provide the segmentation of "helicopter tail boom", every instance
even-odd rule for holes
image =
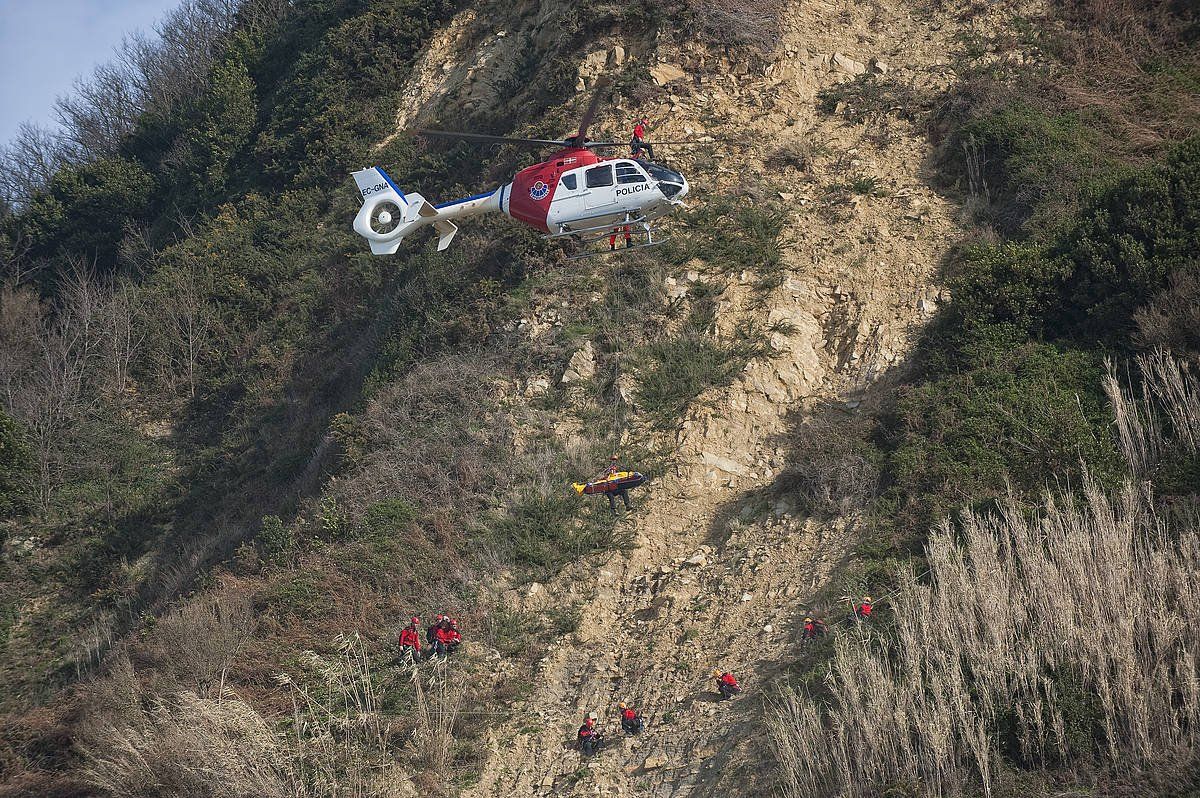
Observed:
[[[353,174],[364,203],[354,221],[354,230],[369,241],[373,254],[395,254],[402,240],[421,227],[433,226],[438,235],[438,251],[446,250],[459,229],[451,220],[495,210],[502,210],[502,201],[506,186],[490,192],[436,205],[431,203],[418,193],[404,194],[381,168],[374,167],[358,171]]]

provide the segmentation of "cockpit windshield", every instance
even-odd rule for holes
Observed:
[[[681,174],[661,165],[646,162],[642,162],[642,165],[654,180],[659,181],[659,188],[666,197],[671,198],[682,189],[686,182]]]
[[[642,165],[653,178],[657,180],[677,183],[683,186],[684,180],[681,174],[663,166],[656,164],[646,162],[642,162]]]

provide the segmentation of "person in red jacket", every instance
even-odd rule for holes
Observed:
[[[872,612],[872,600],[870,596],[864,596],[861,603],[855,608],[855,614],[858,620],[862,621],[866,621],[870,619]]]
[[[413,616],[410,624],[402,629],[399,635],[400,656],[402,660],[409,659],[414,665],[419,661],[421,649],[419,630],[420,618]]]
[[[615,491],[611,491],[606,493],[611,513],[615,516],[617,508],[616,502],[617,496],[621,499],[627,511],[632,510],[632,505],[628,495],[628,490],[623,488]],[[615,453],[610,456],[610,465],[601,477],[603,478],[614,476],[622,470],[619,463],[619,456]]]
[[[641,152],[645,150],[650,160],[654,160],[653,147],[646,140],[648,120],[645,116],[636,121],[633,129],[630,146],[632,157],[639,158]]]
[[[723,672],[718,669],[714,669],[713,676],[717,682],[717,688],[723,699],[729,699],[740,692],[740,686],[737,680],[731,672]]]
[[[454,623],[449,617],[444,617],[435,630],[435,641],[430,655],[430,659],[437,655],[448,656],[454,653],[461,641],[461,636]]]
[[[633,707],[628,705],[624,702],[620,702],[618,706],[621,716],[621,728],[627,734],[632,735],[641,732],[644,728],[644,722],[639,712]]]
[[[827,626],[823,619],[814,619],[811,617],[805,617],[801,640],[810,641],[827,635]]]
[[[595,727],[595,718],[590,714],[585,717],[583,724],[579,729],[577,735],[577,745],[580,751],[585,755],[591,755],[598,749],[601,743],[603,735],[601,731]]]

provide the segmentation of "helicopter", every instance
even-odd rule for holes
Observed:
[[[395,254],[404,239],[423,227],[432,226],[438,235],[437,252],[447,249],[458,231],[455,220],[494,211],[502,213],[543,233],[547,239],[569,238],[586,249],[575,258],[604,253],[586,251],[587,246],[622,231],[630,248],[654,246],[667,240],[656,236],[653,222],[679,207],[690,188],[687,180],[679,171],[635,157],[604,158],[593,150],[628,146],[619,142],[587,140],[586,133],[601,98],[603,84],[598,86],[575,134],[565,139],[516,138],[463,132],[420,130],[419,135],[489,144],[516,144],[559,149],[546,159],[518,171],[510,182],[494,190],[434,205],[419,193],[404,193],[381,167],[368,167],[353,173],[363,203],[353,223],[354,230],[369,242],[373,255]],[[647,240],[634,247],[628,233],[638,227]],[[656,146],[697,142],[655,142]]]

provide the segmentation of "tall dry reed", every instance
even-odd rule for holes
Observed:
[[[1035,768],[1064,767],[1079,774],[1117,764],[1127,771],[1179,768],[1194,759],[1200,728],[1200,582],[1200,524],[1194,511],[1163,513],[1142,478],[1166,451],[1182,449],[1195,454],[1200,435],[1200,389],[1185,367],[1163,352],[1139,360],[1144,383],[1140,398],[1122,390],[1111,370],[1107,384],[1122,445],[1134,476],[1109,494],[1087,476],[1077,494],[1053,493],[1034,508],[1011,498],[992,513],[965,512],[956,526],[947,520],[932,532],[928,546],[929,583],[907,574],[893,600],[895,636],[880,636],[859,629],[838,639],[828,678],[829,700],[821,703],[797,691],[785,692],[770,723],[786,796],[867,795],[886,785],[902,785],[929,795],[991,794],[1007,760]]]

